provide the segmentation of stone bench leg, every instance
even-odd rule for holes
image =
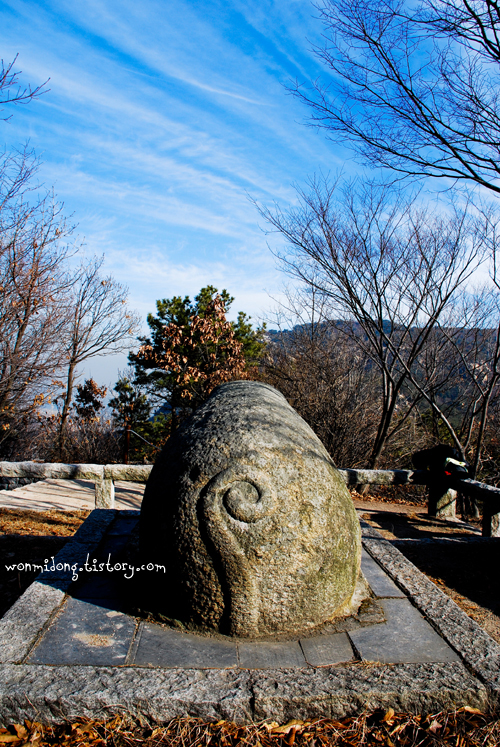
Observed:
[[[482,530],[482,537],[500,537],[500,516],[498,503],[489,502],[488,500],[484,500],[483,507]]]
[[[115,499],[114,494],[114,483],[112,479],[107,478],[103,478],[95,482],[95,508],[103,508],[110,509],[114,508]]]
[[[456,505],[457,491],[446,487],[446,485],[434,484],[436,485],[429,485],[428,496],[428,516],[444,519],[452,519],[456,518]]]

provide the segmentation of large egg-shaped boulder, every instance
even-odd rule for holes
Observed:
[[[140,518],[140,547],[144,560],[165,565],[166,573],[155,574],[154,588],[149,589],[151,608],[195,626],[241,637],[255,637],[304,631],[347,612],[357,582],[360,565],[360,527],[348,490],[318,437],[276,389],[258,382],[240,381],[220,385],[205,403],[171,436],[156,462],[146,486]]]

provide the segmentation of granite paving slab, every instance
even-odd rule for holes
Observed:
[[[459,657],[427,622],[408,599],[383,599],[381,601],[388,622],[349,632],[350,637],[356,649],[364,661],[370,661],[388,663],[445,662],[460,661]]]
[[[62,664],[109,665],[114,666],[124,664],[136,629],[136,620],[119,611],[100,606],[98,601],[84,601],[68,597],[56,618],[41,641],[27,659],[27,663],[53,665]]]
[[[298,667],[303,668],[307,665],[303,652],[298,641],[260,642],[244,642],[240,641],[238,644],[238,651],[240,667],[246,669],[269,669]]]
[[[500,645],[488,635],[484,629],[470,617],[449,597],[444,593],[389,542],[383,539],[374,529],[364,541],[366,548],[388,574],[393,578],[435,629],[453,648],[467,665],[490,688],[493,698],[500,701]]]
[[[137,666],[151,666],[171,668],[207,669],[211,668],[224,669],[238,666],[236,642],[232,641],[214,639],[207,636],[202,636],[185,633],[149,623],[142,623],[135,649],[135,653],[131,656],[130,663]]]
[[[352,648],[349,637],[346,633],[336,633],[338,634],[315,636],[313,637],[300,639],[300,644],[303,651],[306,662],[312,667],[329,666],[352,660],[356,658],[355,654]]]
[[[476,624],[466,625],[463,618],[472,623],[443,593],[373,529],[364,530],[363,570],[378,608],[383,608],[386,621],[381,623],[381,613],[361,612],[355,628],[347,626],[340,634],[327,629],[295,640],[255,641],[201,635],[139,620],[125,613],[119,586],[110,578],[92,572],[73,585],[71,571],[44,572],[0,621],[0,660],[6,662],[0,671],[0,721],[6,723],[30,717],[49,721],[73,715],[95,717],[124,709],[156,722],[187,713],[205,718],[228,718],[242,722],[262,718],[284,719],[323,716],[336,717],[378,707],[423,711],[466,705],[485,708],[497,698],[500,678],[499,647]],[[82,563],[82,553],[99,558],[111,542],[122,546],[138,518],[138,511],[96,510],[62,551],[66,560]]]
[[[361,569],[371,588],[375,596],[381,598],[395,597],[396,598],[405,598],[406,595],[382,569],[378,563],[363,548],[362,552]]]

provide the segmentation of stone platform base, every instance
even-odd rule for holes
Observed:
[[[180,715],[245,722],[267,719],[282,721],[292,718],[340,717],[380,707],[409,712],[436,711],[468,705],[486,710],[495,707],[500,690],[500,647],[476,624],[386,540],[365,525],[362,570],[370,586],[373,601],[354,618],[305,637],[282,641],[249,641],[199,635],[136,619],[127,612],[126,583],[114,580],[131,574],[131,568],[101,573],[98,565],[121,551],[139,517],[138,511],[94,510],[75,535],[0,622],[0,720],[5,724],[28,719],[50,721],[80,717],[102,718],[125,711],[159,723]],[[90,570],[81,583],[85,560]],[[133,569],[136,575],[148,570]]]

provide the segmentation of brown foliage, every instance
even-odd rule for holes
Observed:
[[[215,387],[222,383],[236,379],[246,378],[245,370],[246,364],[242,343],[237,340],[231,323],[226,320],[224,300],[218,294],[208,303],[203,316],[197,314],[192,317],[188,326],[171,322],[163,327],[161,348],[148,344],[141,346],[138,356],[145,367],[163,369],[172,376],[175,389],[179,391],[182,400],[196,404],[206,398]]]
[[[151,727],[129,717],[120,715],[106,721],[92,721],[84,718],[55,725],[45,725],[27,720],[22,724],[14,724],[5,729],[0,729],[0,745],[50,747],[61,745],[68,747],[131,747],[165,745],[169,747],[234,747],[241,745],[260,747],[318,747],[376,746],[435,747],[442,744],[457,747],[493,747],[500,742],[500,720],[486,715],[474,708],[466,706],[455,711],[424,715],[396,714],[392,709],[338,719],[291,720],[282,726],[272,721],[241,726],[228,721],[205,722],[201,719],[186,717],[176,718],[164,725]]]

